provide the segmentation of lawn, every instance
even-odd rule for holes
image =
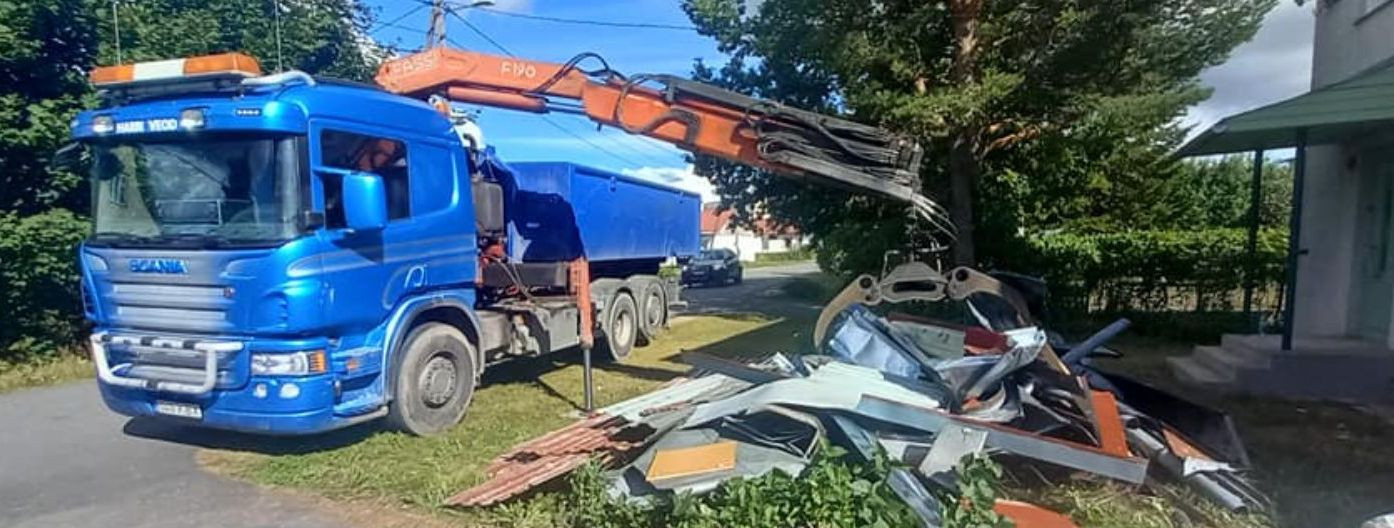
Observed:
[[[493,457],[515,444],[575,420],[582,397],[581,369],[578,354],[514,361],[488,370],[464,423],[442,437],[418,438],[377,430],[372,424],[310,439],[267,440],[227,434],[219,450],[201,457],[213,469],[261,483],[310,490],[332,497],[384,499],[435,509],[443,499],[484,479],[483,469]],[[783,350],[805,323],[746,315],[681,317],[655,344],[637,349],[626,364],[598,364],[595,375],[597,404],[602,406],[645,393],[688,369],[675,358],[684,349],[723,354]]]
[[[0,393],[31,387],[47,385],[95,376],[93,364],[84,356],[73,353],[65,353],[54,357],[19,363],[0,363]]]
[[[514,444],[566,424],[575,418],[582,387],[578,357],[555,357],[519,361],[490,370],[463,425],[440,438],[414,438],[365,426],[312,439],[265,440],[233,435],[203,459],[218,470],[260,483],[297,488],[333,498],[358,498],[404,504],[412,510],[471,525],[498,523],[491,512],[450,513],[437,507],[443,498],[483,480],[482,469],[490,459]],[[1394,427],[1346,405],[1237,398],[1209,400],[1233,414],[1254,461],[1257,483],[1276,500],[1278,527],[1358,526],[1361,521],[1394,508],[1394,451],[1388,446]],[[685,317],[655,344],[638,350],[626,365],[600,365],[596,375],[598,404],[603,405],[645,392],[687,369],[674,358],[685,349],[733,356],[803,347],[795,345],[811,326],[810,314],[781,319],[742,315]],[[1114,486],[1083,481],[1021,495],[1069,513],[1085,526],[1128,527],[1183,527],[1167,500],[1135,494]],[[1166,356],[1189,353],[1189,344],[1155,339],[1126,338],[1115,346],[1128,356],[1106,364],[1111,369],[1132,374],[1194,398],[1208,399],[1177,385],[1164,366]],[[1185,491],[1170,490],[1184,501],[1191,500]],[[1195,526],[1234,526],[1229,521]]]

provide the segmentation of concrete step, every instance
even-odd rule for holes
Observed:
[[[1280,340],[1280,336],[1241,334],[1224,334],[1221,338],[1221,343],[1219,347],[1234,355],[1240,356],[1257,361],[1266,359],[1277,350]]]
[[[1234,369],[1218,369],[1208,364],[1197,361],[1194,357],[1168,357],[1166,361],[1174,376],[1183,383],[1194,387],[1212,390],[1230,390],[1235,379]]]
[[[1237,352],[1217,346],[1195,346],[1192,356],[1198,362],[1210,365],[1217,369],[1239,370],[1244,369],[1267,369],[1271,364],[1270,354],[1258,354],[1245,348]]]

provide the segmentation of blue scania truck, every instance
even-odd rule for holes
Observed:
[[[103,68],[92,75],[107,99],[101,108],[81,113],[71,125],[74,144],[91,176],[93,233],[80,247],[81,285],[102,398],[115,412],[258,433],[308,434],[382,417],[394,428],[415,434],[437,434],[461,421],[484,368],[500,361],[573,349],[593,339],[598,353],[618,361],[662,330],[680,297],[675,278],[660,269],[699,252],[699,196],[655,183],[568,163],[503,163],[475,129],[431,104],[369,86],[312,77],[299,72],[262,76],[248,56],[229,55]]]

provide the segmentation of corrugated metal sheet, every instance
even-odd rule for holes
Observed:
[[[485,506],[513,497],[568,473],[593,458],[604,460],[637,447],[638,443],[634,438],[617,439],[615,435],[634,424],[620,417],[598,414],[519,445],[494,460],[486,470],[489,480],[456,494],[444,502],[451,506]]]
[[[594,415],[520,444],[493,460],[486,469],[489,480],[456,494],[444,502],[451,506],[486,506],[516,496],[570,472],[592,458],[606,462],[641,446],[653,431],[642,425],[647,411],[666,408],[683,403],[725,397],[746,389],[751,384],[720,375],[711,375],[693,379],[682,378],[663,385],[661,389],[601,409]]]

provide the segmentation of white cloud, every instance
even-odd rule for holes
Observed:
[[[532,0],[495,0],[490,9],[515,13],[528,14],[532,12],[533,4]]]
[[[700,194],[704,203],[719,201],[713,183],[703,177],[696,175],[693,171],[693,167],[690,165],[684,168],[660,167],[644,167],[637,169],[624,169],[622,173],[629,176],[677,187],[681,189]]]
[[[1313,2],[1304,7],[1285,0],[1267,16],[1261,28],[1253,40],[1236,48],[1227,62],[1203,72],[1201,78],[1202,82],[1214,90],[1209,99],[1189,109],[1182,123],[1193,125],[1192,134],[1198,134],[1222,118],[1298,95],[1309,90],[1314,28]]]

